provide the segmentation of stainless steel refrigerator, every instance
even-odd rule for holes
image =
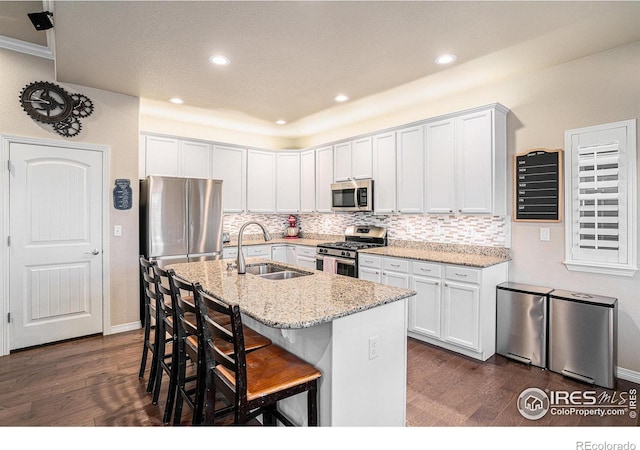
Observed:
[[[140,182],[140,237],[141,253],[147,257],[157,260],[160,266],[180,262],[222,258],[222,237],[223,219],[222,196],[222,180],[150,176]]]

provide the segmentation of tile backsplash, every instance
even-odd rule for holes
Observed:
[[[308,233],[330,235],[343,235],[346,227],[350,225],[374,225],[387,227],[389,240],[412,240],[426,242],[502,247],[511,247],[510,218],[507,216],[407,215],[378,215],[371,213],[311,213],[296,215],[301,234]],[[224,214],[224,230],[235,236],[244,222],[257,221],[265,225],[269,231],[276,233],[283,232],[288,225],[288,214]],[[257,227],[247,228],[247,234],[261,233]]]

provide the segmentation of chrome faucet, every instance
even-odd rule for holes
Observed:
[[[240,229],[238,235],[237,260],[237,268],[238,274],[245,274],[246,270],[244,257],[242,251],[242,238],[244,230],[248,225],[254,224],[259,226],[262,228],[263,234],[265,241],[270,241],[271,238],[266,228],[260,223],[255,221],[251,221],[243,224]]]

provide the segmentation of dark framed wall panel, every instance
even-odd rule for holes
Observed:
[[[562,155],[562,149],[553,150],[538,148],[514,156],[514,211],[513,220],[527,222],[561,222],[563,205],[562,178],[563,174]]]

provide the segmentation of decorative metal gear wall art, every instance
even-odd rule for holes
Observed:
[[[73,137],[79,134],[82,129],[79,119],[90,116],[94,110],[93,102],[87,97],[81,94],[70,94],[63,88],[53,83],[40,81],[31,83],[23,88],[20,95],[20,100],[23,110],[34,120],[46,124],[51,125],[54,131],[64,137]]]

